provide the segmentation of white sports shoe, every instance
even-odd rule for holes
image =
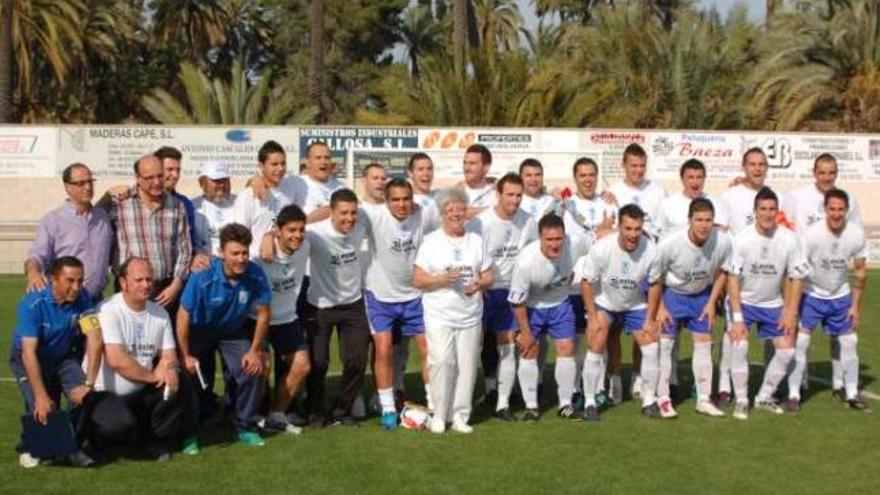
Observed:
[[[473,427],[469,425],[464,421],[459,418],[454,419],[451,427],[453,431],[464,434],[469,434],[473,432]]]
[[[697,402],[695,409],[697,413],[712,417],[724,417],[725,413],[714,405],[711,401],[706,400],[702,400]]]
[[[749,417],[749,406],[747,402],[737,402],[734,407],[733,418],[740,420],[747,420]]]
[[[441,434],[445,433],[446,427],[445,420],[436,416],[434,416],[431,421],[430,426],[430,430],[432,433]]]
[[[769,412],[773,414],[779,415],[784,414],[784,410],[775,399],[755,399],[755,407]]]
[[[672,419],[677,417],[677,413],[674,408],[672,402],[669,398],[664,397],[659,400],[658,404],[660,411],[660,413],[663,419]]]
[[[638,374],[633,374],[631,384],[631,397],[634,399],[641,399],[642,395],[643,382],[641,376]]]
[[[38,466],[40,461],[39,459],[32,456],[27,452],[22,452],[19,457],[19,465],[24,468],[33,468]]]

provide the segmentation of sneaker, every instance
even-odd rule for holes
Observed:
[[[186,438],[183,442],[181,452],[185,455],[197,455],[201,453],[201,449],[197,437],[193,436],[193,437]]]
[[[734,406],[734,410],[732,415],[734,419],[743,420],[747,420],[749,417],[749,406],[747,402],[737,402]]]
[[[718,395],[715,404],[718,408],[722,409],[726,409],[731,405],[732,401],[732,397],[730,393],[726,391],[722,391],[718,393]]]
[[[526,409],[526,410],[523,416],[523,420],[528,423],[537,423],[540,418],[540,414],[538,409]]]
[[[453,420],[451,429],[459,433],[464,434],[469,434],[473,432],[473,427],[469,425],[464,421],[457,418]]]
[[[642,379],[640,375],[634,375],[632,379],[631,388],[631,397],[634,399],[640,399],[642,395],[642,389],[643,383]]]
[[[725,416],[725,413],[717,407],[709,400],[703,400],[697,402],[695,409],[696,412],[710,417],[721,417]]]
[[[494,415],[496,418],[506,422],[513,422],[517,421],[516,415],[511,412],[509,408],[505,408],[495,411]]]
[[[840,388],[842,389],[833,389],[831,393],[831,398],[834,399],[838,400],[844,403],[848,400],[846,398],[844,389]]]
[[[572,394],[572,398],[571,400],[572,404],[576,410],[583,410],[585,401],[583,394],[577,391]]]
[[[446,424],[444,420],[438,417],[433,417],[431,421],[430,428],[430,432],[438,434],[443,434],[446,429]]]
[[[354,427],[359,426],[354,416],[344,416],[334,416],[326,419],[323,426],[345,426]]]
[[[389,431],[397,428],[398,424],[398,418],[396,412],[388,411],[382,413],[380,417],[380,424],[382,428]]]
[[[773,414],[781,415],[785,412],[779,404],[775,399],[770,398],[768,399],[755,399],[755,408],[764,410]]]
[[[497,390],[492,390],[487,393],[480,399],[478,400],[478,404],[488,407],[494,408],[497,404],[498,399]]]
[[[668,398],[664,398],[659,401],[658,405],[661,415],[663,419],[672,419],[677,417],[677,413],[673,406],[672,400]]]
[[[260,447],[265,445],[264,439],[257,433],[252,431],[244,430],[240,430],[238,433],[238,441],[248,446],[253,447]]]
[[[291,412],[287,414],[287,421],[291,424],[300,427],[306,426],[308,424],[308,420],[296,412]]]
[[[656,402],[655,402],[647,406],[642,407],[642,414],[647,417],[651,419],[663,419],[663,416],[659,406]]]
[[[78,467],[90,467],[95,465],[95,461],[82,450],[78,450],[76,453],[71,454],[67,457],[67,461],[72,465]]]
[[[608,409],[617,405],[616,401],[604,391],[599,391],[595,397],[595,401],[597,405],[600,410],[604,410]]]
[[[584,421],[593,422],[599,421],[599,411],[596,405],[589,405],[585,407],[585,408],[581,415],[581,416]]]
[[[19,455],[19,465],[24,468],[28,469],[33,468],[38,466],[40,462],[39,458],[34,458],[29,452],[24,452]]]
[[[866,412],[871,412],[870,406],[868,404],[861,396],[857,396],[851,399],[847,399],[845,402],[846,407],[850,409]]]
[[[782,406],[785,412],[791,413],[793,414],[799,412],[800,408],[800,399],[791,397],[785,400]]]
[[[622,380],[620,375],[612,375],[609,381],[609,394],[608,394],[615,404],[621,404],[623,401],[623,391]]]
[[[557,416],[561,418],[566,419],[573,421],[582,421],[581,415],[577,414],[577,410],[571,405],[567,405],[558,409]]]
[[[273,416],[274,413],[268,417],[264,423],[263,428],[267,433],[287,433],[295,435],[298,435],[302,433],[302,428],[290,423],[284,415],[277,416]]]
[[[155,462],[165,462],[171,459],[171,454],[168,450],[161,446],[154,446],[149,449],[149,454]]]

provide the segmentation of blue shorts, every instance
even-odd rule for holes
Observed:
[[[574,314],[575,322],[575,329],[577,333],[584,333],[587,325],[585,310],[582,297],[579,295],[570,295],[569,300]]]
[[[490,332],[511,331],[516,331],[518,328],[513,313],[511,305],[508,301],[509,289],[490,289],[483,294],[483,323],[484,331]]]
[[[821,323],[826,334],[839,335],[849,333],[852,329],[852,322],[848,317],[848,313],[852,306],[852,298],[850,294],[834,299],[821,299],[805,294],[801,302],[800,311],[800,325],[811,331]]]
[[[575,338],[575,315],[569,299],[565,299],[561,304],[548,308],[528,308],[529,325],[536,340],[542,333],[547,332],[553,340],[569,340]]]
[[[420,335],[424,333],[424,315],[420,296],[409,301],[394,303],[380,302],[371,291],[364,291],[367,318],[373,334],[391,332],[394,328],[399,328],[402,334],[406,336]]]
[[[606,314],[609,322],[609,327],[613,327],[617,323],[622,323],[624,329],[627,333],[631,333],[639,331],[643,329],[647,314],[644,308],[635,310],[615,311],[609,310],[597,305],[597,310]]]
[[[302,326],[299,320],[295,320],[292,322],[274,325],[270,325],[266,339],[263,344],[263,350],[267,352],[270,344],[275,353],[283,355],[291,354],[303,350],[307,350],[308,346]],[[252,341],[256,326],[256,321],[248,317],[245,324],[245,330]]]
[[[708,319],[700,318],[701,314],[707,303],[710,295],[709,288],[697,294],[683,294],[670,289],[664,289],[663,296],[663,302],[674,323],[670,325],[663,325],[662,333],[669,335],[677,335],[679,327],[684,327],[694,333],[711,334],[711,325]]]
[[[759,339],[766,340],[784,336],[784,331],[779,327],[779,323],[783,308],[782,306],[773,308],[766,308],[742,304],[742,309],[745,326],[750,329],[753,325],[757,325]],[[730,313],[731,310],[728,304],[728,321],[733,322]]]

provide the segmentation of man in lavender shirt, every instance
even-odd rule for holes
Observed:
[[[95,179],[87,166],[80,163],[74,163],[65,168],[61,175],[68,198],[63,204],[46,214],[41,220],[38,226],[34,243],[30,249],[24,265],[27,278],[27,291],[31,292],[43,289],[46,285],[46,272],[55,259],[65,256],[75,257],[84,263],[84,288],[93,300],[100,300],[105,286],[108,280],[108,270],[111,246],[114,240],[112,228],[106,211],[92,206]]]

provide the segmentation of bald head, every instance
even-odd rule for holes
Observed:
[[[163,166],[159,158],[151,154],[140,157],[135,163],[134,168],[136,174],[138,187],[139,191],[151,199],[158,200],[162,198],[164,194],[164,175]]]

